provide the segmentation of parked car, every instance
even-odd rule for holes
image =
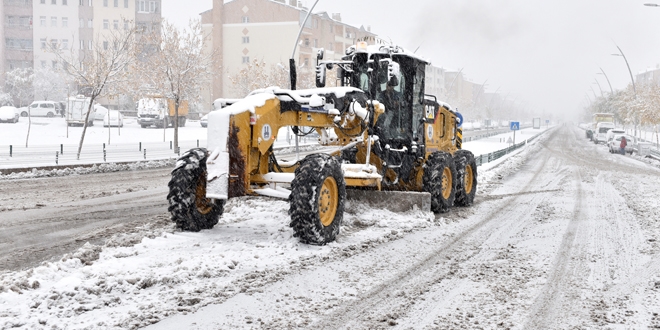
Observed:
[[[1,107],[0,108],[0,122],[15,123],[19,122],[19,115],[18,111],[15,107],[11,106],[3,106]]]
[[[116,110],[107,110],[107,111],[103,119],[103,126],[106,127],[112,126],[117,127],[123,127],[123,116],[120,111]]]
[[[96,121],[100,121],[104,120],[106,113],[107,115],[108,109],[105,107],[100,105],[100,104],[96,104],[93,106],[94,112],[94,120]]]
[[[23,110],[20,115],[23,117],[27,117],[29,115],[35,117],[54,117],[58,114],[61,109],[59,102],[51,101],[35,101],[30,104],[29,109],[29,113],[27,110]]]
[[[637,141],[635,137],[625,134],[616,134],[607,144],[610,153],[619,153],[621,141],[624,136],[626,137],[627,143],[625,150],[626,153],[632,154],[634,148],[637,143]]]
[[[200,120],[200,125],[203,127],[207,127],[208,123],[208,114],[205,114],[207,115],[202,116]]]
[[[610,122],[601,122],[597,124],[596,129],[593,134],[593,142],[596,144],[603,143],[607,143],[607,141],[606,136],[608,131],[615,128],[614,123]]]
[[[606,134],[606,145],[615,135],[620,134],[624,134],[626,133],[624,129],[618,128],[615,128],[608,130]]]

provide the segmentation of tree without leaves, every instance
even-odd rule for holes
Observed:
[[[65,79],[69,77],[64,77],[56,72],[50,67],[36,69],[33,82],[33,86],[35,97],[39,100],[61,100],[66,98],[67,94],[67,85]]]
[[[90,103],[87,110],[77,154],[79,160],[87,127],[87,123],[95,100],[100,96],[105,96],[109,86],[130,85],[132,80],[128,76],[128,69],[135,60],[136,34],[136,27],[122,30],[114,29],[96,36],[91,50],[74,51],[72,48],[69,53],[65,54],[59,49],[50,48],[48,50],[56,55],[63,71],[68,74],[86,96],[90,97]]]
[[[172,100],[174,104],[174,150],[178,152],[179,107],[184,99],[190,103],[194,101],[201,101],[201,92],[203,88],[207,88],[212,78],[213,72],[213,59],[214,53],[205,51],[205,44],[209,38],[203,34],[200,20],[191,20],[188,29],[179,29],[164,19],[161,25],[161,30],[149,36],[143,44],[142,55],[147,54],[147,58],[139,62],[136,69],[139,73],[140,79],[149,88],[151,92]]]
[[[22,107],[25,100],[32,98],[33,94],[32,84],[35,76],[32,68],[16,68],[6,73],[6,82],[7,88],[14,99],[18,101],[18,107]],[[31,121],[30,108],[28,108],[28,129],[26,137],[26,149],[28,146],[31,127]]]
[[[232,84],[230,97],[239,98],[244,97],[254,90],[261,89],[274,86],[282,88],[288,88],[290,84],[288,69],[280,63],[268,66],[263,60],[253,60],[237,73],[229,76],[229,79]],[[316,74],[310,70],[300,70],[298,74],[297,84],[300,89],[315,88],[314,76]],[[328,86],[334,86],[336,83],[336,71],[328,71],[326,81]]]

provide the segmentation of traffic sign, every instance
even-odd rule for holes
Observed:
[[[520,123],[518,122],[510,122],[510,130],[516,131],[514,130],[520,130]]]

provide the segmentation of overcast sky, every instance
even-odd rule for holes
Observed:
[[[642,6],[646,1],[624,0],[558,0],[548,1],[526,0],[466,0],[320,0],[315,10],[341,13],[343,22],[357,26],[371,26],[372,32],[394,43],[413,50],[419,47],[418,54],[430,60],[436,66],[457,70],[461,68],[470,81],[480,84],[487,80],[486,91],[493,92],[499,88],[499,93],[516,100],[517,104],[544,111],[559,111],[574,114],[587,103],[587,93],[593,101],[593,90],[600,95],[597,79],[604,93],[609,93],[609,87],[603,75],[598,75],[602,66],[614,89],[623,89],[631,82],[624,58],[610,55],[618,52],[616,45],[624,52],[634,75],[649,68],[655,68],[660,62],[660,8]],[[212,6],[212,0],[163,0],[163,17],[178,22],[184,22]],[[315,0],[302,0],[310,8]]]

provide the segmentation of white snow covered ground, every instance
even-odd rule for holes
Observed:
[[[446,226],[449,220],[421,210],[413,210],[403,214],[348,204],[340,238],[327,246],[312,246],[299,243],[288,226],[288,202],[271,198],[248,197],[229,200],[219,223],[214,229],[197,233],[178,232],[172,226],[165,230],[146,228],[138,235],[126,235],[110,238],[103,247],[87,244],[75,253],[63,256],[61,261],[45,263],[33,269],[0,275],[0,329],[131,329],[140,328],[178,314],[183,315],[210,304],[218,303],[239,292],[249,292],[261,284],[274,282],[294,269],[299,269],[314,261],[334,258],[338,255],[350,254],[356,247],[396,240],[413,231],[436,226]],[[516,166],[522,158],[515,155],[528,152],[525,147],[499,160],[479,167],[479,180],[482,185],[508,167]],[[463,144],[477,155],[507,147],[506,135]],[[122,130],[122,139],[130,141],[162,138],[162,130],[131,129],[130,124]],[[23,173],[21,178],[45,175],[66,175],[82,173],[83,169],[63,170]],[[34,130],[35,143],[61,142],[61,133],[52,132],[57,138],[41,136]],[[202,138],[205,130],[190,124],[185,137]],[[517,133],[517,141],[539,134],[544,130],[526,130]],[[98,143],[107,137],[102,133],[90,135],[89,141]],[[15,134],[3,129],[3,139]],[[121,170],[111,164],[104,170]],[[150,131],[158,131],[154,138]],[[155,161],[153,166],[164,166]],[[18,177],[4,176],[9,179]]]

